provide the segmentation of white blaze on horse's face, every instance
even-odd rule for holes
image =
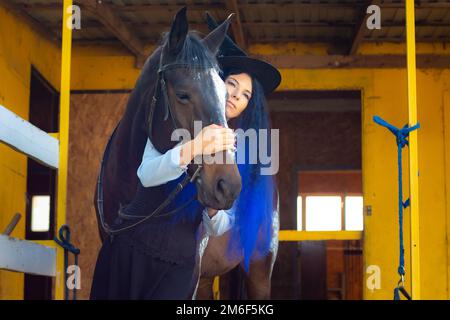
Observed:
[[[216,96],[217,105],[217,109],[215,110],[218,114],[218,119],[220,119],[222,125],[228,128],[226,117],[225,109],[226,105],[226,96],[227,92],[226,87],[224,82],[221,78],[218,73],[216,69],[211,69],[210,72],[214,87],[214,92]]]
[[[226,117],[226,104],[227,90],[226,86],[224,82],[218,73],[216,69],[211,69],[210,74],[211,72],[211,79],[213,80],[214,88],[215,96],[216,94],[217,107],[215,111],[218,113],[218,119],[220,119],[222,125],[226,128],[228,128]],[[229,158],[234,162],[235,154],[232,150],[227,150]]]

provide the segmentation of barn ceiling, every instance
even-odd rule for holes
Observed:
[[[159,43],[162,32],[168,30],[175,12],[183,6],[187,4],[190,27],[203,33],[207,32],[204,16],[207,10],[217,19],[222,21],[232,12],[237,13],[232,26],[232,35],[240,46],[245,48],[254,43],[279,43],[288,42],[311,43],[324,43],[335,49],[338,54],[354,54],[361,42],[405,42],[405,16],[404,1],[392,0],[381,1],[317,0],[302,1],[244,0],[193,0],[183,1],[171,0],[167,1],[143,0],[73,0],[81,9],[81,29],[73,32],[74,43],[93,43],[98,44],[121,43],[138,57],[145,56],[144,45]],[[416,1],[416,42],[450,42],[450,1],[438,0]],[[61,22],[62,0],[0,0],[4,4],[18,12],[36,26],[40,31],[56,41],[61,41]],[[381,29],[369,30],[365,24],[367,6],[375,4],[381,8]]]

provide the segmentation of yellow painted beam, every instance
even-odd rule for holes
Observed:
[[[58,140],[59,140],[59,133],[57,132],[53,133],[48,133],[48,135],[49,135]]]
[[[59,164],[57,188],[57,220],[55,232],[58,232],[61,226],[66,223],[66,200],[67,182],[68,160],[69,126],[70,102],[70,86],[71,54],[72,32],[71,24],[72,6],[72,0],[64,0],[63,4],[62,35],[61,79],[60,94],[60,111],[59,136],[60,145]],[[55,299],[61,300],[64,299],[65,284],[64,279],[65,272],[64,267],[64,259],[63,250],[58,250],[57,259],[57,273],[55,281]]]
[[[419,173],[418,164],[418,139],[417,137],[418,131],[414,130],[409,135],[409,150],[410,202],[410,207],[411,221],[410,225],[411,239],[411,290],[412,298],[416,300],[420,298],[420,269],[419,224],[419,194],[418,177]],[[406,20],[407,42],[407,67],[408,101],[408,108],[409,126],[414,126],[417,122],[417,107],[416,84],[416,63],[415,40],[415,25],[414,0],[406,0]]]
[[[57,248],[59,247],[55,241],[51,240],[32,240],[32,242],[34,242],[38,244],[43,245],[48,247]]]
[[[363,231],[307,231],[285,230],[279,230],[279,241],[309,241],[332,240],[358,240],[362,239],[363,235]]]
[[[220,278],[219,276],[215,276],[213,280],[213,300],[220,300]]]

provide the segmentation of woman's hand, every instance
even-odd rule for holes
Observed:
[[[198,133],[196,137],[183,145],[180,152],[180,165],[186,165],[190,163],[194,157],[201,155],[209,155],[226,150],[231,150],[235,151],[235,147],[236,137],[232,129],[223,127],[215,124],[210,125],[205,127]]]
[[[233,150],[234,148],[236,138],[234,133],[232,129],[223,127],[215,124],[213,124],[203,128],[195,138],[193,141],[194,147],[194,157],[200,155],[209,155],[226,150]]]

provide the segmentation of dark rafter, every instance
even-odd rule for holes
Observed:
[[[376,1],[370,0],[366,2],[366,5],[361,8],[359,13],[358,15],[357,22],[352,34],[352,38],[350,42],[350,47],[348,51],[349,54],[351,55],[356,53],[360,43],[362,41],[366,28],[367,9],[370,5],[374,3]]]
[[[146,55],[143,42],[138,38],[128,25],[125,24],[115,10],[110,7],[107,3],[95,0],[78,0],[75,2],[95,16],[95,18],[99,21],[135,55],[136,59],[136,66],[141,67],[145,61]]]
[[[30,15],[19,5],[10,0],[0,0],[0,5],[4,7],[8,10],[12,12],[22,19],[34,30],[38,33],[44,38],[55,44],[55,45],[60,47],[60,43],[58,39],[57,33],[53,32],[52,30],[45,27],[38,21]],[[61,28],[61,24],[57,27]]]
[[[321,56],[313,55],[298,55],[294,56],[280,55],[265,55],[263,56],[256,56],[262,59],[273,64],[278,68],[311,69],[315,69],[330,68],[334,69],[345,68],[406,68],[406,55],[325,55]],[[417,68],[450,68],[450,55],[420,54],[416,57]]]
[[[234,39],[238,46],[245,50],[246,50],[247,44],[244,33],[242,21],[241,19],[239,7],[237,3],[237,0],[226,0],[226,6],[229,13],[235,13],[235,16],[232,21],[232,29],[234,37]]]

